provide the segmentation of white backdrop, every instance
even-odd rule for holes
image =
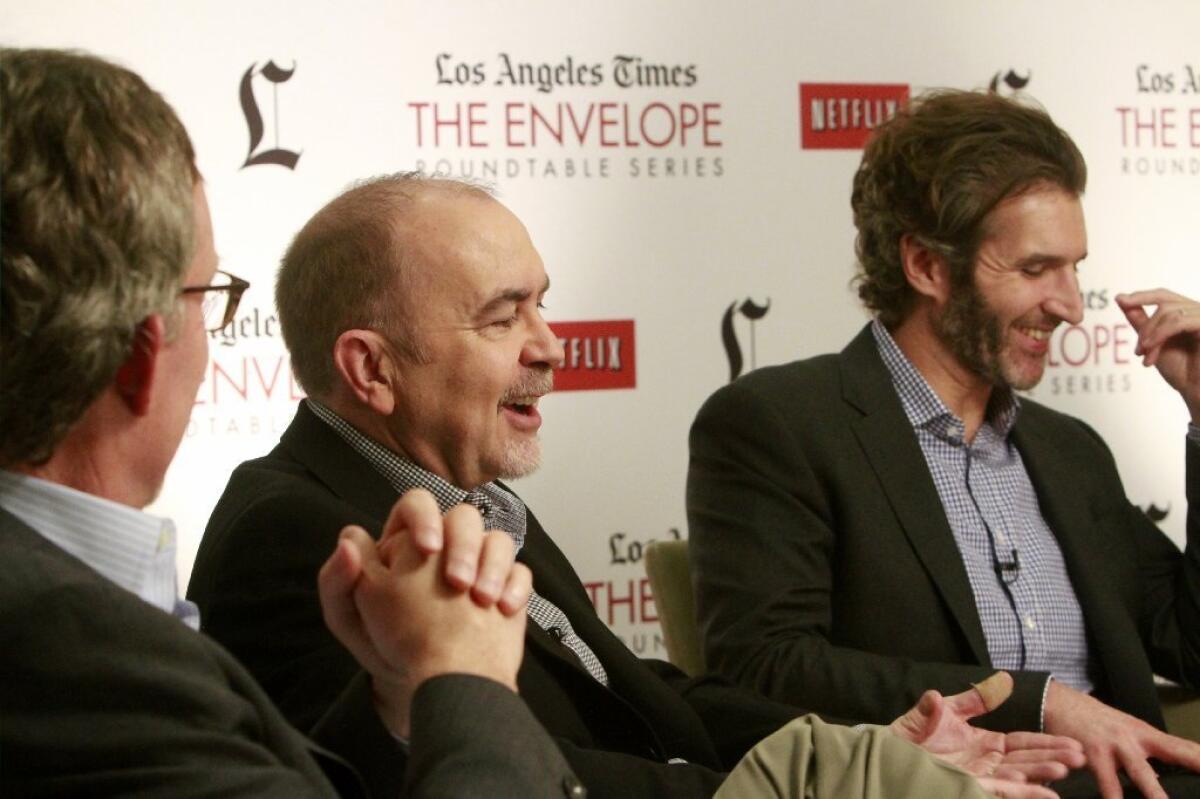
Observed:
[[[1111,299],[1118,291],[1161,285],[1200,295],[1195,265],[1200,236],[1200,59],[1194,45],[1200,6],[1190,0],[1151,3],[1031,2],[761,2],[411,2],[85,2],[0,0],[0,42],[84,48],[134,67],[169,98],[192,133],[208,188],[223,266],[255,284],[243,302],[235,342],[217,338],[187,436],[155,509],[178,520],[185,577],[208,514],[234,464],[269,450],[293,413],[297,395],[273,317],[271,284],[278,259],[290,237],[312,212],[355,178],[421,166],[494,179],[501,198],[526,222],[554,280],[547,315],[554,322],[629,320],[619,341],[622,371],[606,378],[637,387],[561,392],[544,401],[545,466],[516,486],[587,582],[599,611],[638,653],[664,654],[639,557],[645,541],[686,533],[683,503],[687,429],[697,407],[731,375],[720,322],[733,303],[770,307],[757,321],[735,313],[732,332],[748,368],[840,349],[866,319],[848,285],[853,266],[849,187],[859,151],[801,147],[800,83],[855,84],[834,91],[838,98],[862,97],[864,85],[986,87],[1033,96],[1075,137],[1091,166],[1086,209],[1091,253],[1080,274],[1089,309],[1082,327],[1056,333],[1048,377],[1033,396],[1092,422],[1114,449],[1131,499],[1168,512],[1162,526],[1182,542],[1184,409],[1178,399],[1132,357],[1132,337]],[[246,74],[264,134],[255,148],[239,90]],[[273,149],[299,154],[293,167],[245,162]],[[575,377],[604,378],[604,369],[577,369]]]

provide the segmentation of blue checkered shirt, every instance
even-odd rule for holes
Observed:
[[[305,400],[315,415],[327,424],[383,476],[396,491],[398,496],[413,488],[424,488],[433,494],[442,513],[461,503],[471,504],[479,510],[488,529],[502,530],[512,538],[518,550],[523,546],[526,532],[526,507],[520,499],[492,481],[469,491],[458,488],[378,443],[355,428],[326,406],[310,398]],[[556,605],[532,591],[527,607],[528,617],[559,641],[578,658],[587,671],[598,681],[607,686],[608,678],[604,667],[591,649],[575,632],[564,612]]]
[[[1084,619],[1057,542],[1041,513],[1034,489],[1019,453],[1009,436],[1021,406],[1012,391],[994,392],[985,420],[970,444],[964,441],[964,424],[946,406],[900,349],[883,325],[877,321],[871,326],[877,345],[926,460],[966,570],[994,668],[1045,671],[1070,686],[1089,693],[1093,687]]]

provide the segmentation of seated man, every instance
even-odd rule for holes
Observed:
[[[1200,769],[1200,746],[1165,735],[1152,674],[1200,687],[1200,529],[1191,513],[1184,555],[1126,499],[1111,454],[1095,432],[1081,422],[1016,395],[1041,379],[1052,330],[1083,318],[1076,269],[1088,250],[1080,202],[1087,171],[1078,149],[1044,112],[994,95],[942,91],[925,96],[877,130],[863,154],[852,196],[859,262],[858,291],[875,318],[842,352],[757,371],[713,394],[692,427],[687,503],[698,611],[710,667],[781,701],[802,702],[819,711],[883,722],[931,687],[945,690],[1003,667],[1015,676],[1013,701],[981,722],[995,730],[1041,730],[1081,740],[1104,796],[1116,795],[1120,769],[1147,795],[1161,795],[1148,757]],[[1162,291],[1117,298],[1140,336],[1139,350],[1183,396],[1194,421],[1200,420],[1200,320],[1195,304]],[[1188,462],[1200,456],[1200,432],[1191,427]],[[1200,475],[1189,469],[1190,496]],[[1160,307],[1148,320],[1145,305]]]
[[[92,57],[61,52],[0,48],[0,362],[0,796],[365,796],[360,780],[344,761],[312,745],[289,725],[234,658],[196,631],[196,608],[176,597],[174,527],[139,510],[155,496],[185,428],[207,357],[207,331],[229,322],[243,284],[219,278],[207,204],[188,135],[166,102],[133,73]],[[530,577],[501,533],[484,538],[480,519],[447,518],[444,555],[441,516],[428,496],[400,502],[380,549],[363,535],[346,535],[322,572],[320,598],[331,627],[366,669],[314,731],[320,741],[350,756],[373,734],[399,753],[391,733],[411,736],[410,796],[460,795],[464,785],[489,795],[571,795],[577,781],[514,692]]]
[[[284,337],[298,378],[309,394],[276,449],[236,469],[206,529],[188,593],[201,607],[205,630],[238,655],[296,724],[311,725],[354,680],[361,667],[323,625],[313,580],[340,524],[348,518],[376,535],[395,496],[418,486],[432,491],[443,511],[465,502],[482,510],[487,525],[509,532],[534,576],[524,658],[518,678],[521,694],[594,796],[710,796],[749,747],[800,713],[712,679],[690,680],[664,662],[640,661],[602,624],[569,563],[518,497],[496,479],[526,475],[539,464],[539,398],[551,390],[552,368],[563,352],[538,310],[549,283],[540,258],[517,218],[483,191],[460,183],[400,175],[364,182],[327,204],[302,228],[285,256],[277,284],[277,303]],[[990,738],[952,713],[953,731],[938,723],[943,714],[930,712],[896,731],[982,774],[998,765],[1006,776],[1044,779],[1079,763],[1078,751],[1050,739]],[[813,756],[829,779],[849,773],[864,734],[824,725],[825,733],[845,742],[845,748]],[[885,788],[899,795],[930,759],[908,746],[885,757]],[[971,752],[983,740],[997,757],[1012,749],[1049,747],[1049,756],[1023,751],[986,766]],[[372,780],[398,779],[400,763],[381,758]],[[801,764],[786,764],[784,772],[799,776]]]

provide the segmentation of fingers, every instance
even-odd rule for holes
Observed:
[[[523,616],[532,590],[532,573],[524,564],[516,563],[511,570],[504,590],[497,604],[501,612],[506,615],[511,616],[519,614]]]
[[[920,745],[935,734],[945,713],[945,698],[935,690],[928,690],[921,697],[916,705],[911,708],[904,714],[892,722],[890,728],[893,733],[915,744]]]
[[[471,590],[472,597],[481,607],[488,607],[497,602],[506,587],[509,574],[512,570],[515,554],[515,547],[511,538],[503,532],[492,531],[484,534],[478,564],[476,577]]]
[[[1083,747],[1078,740],[1065,736],[1042,733],[1024,732],[1006,733],[1005,740],[1005,747],[1007,751],[1014,752],[1021,750],[1038,750],[1072,752],[1082,755]]]
[[[1064,773],[1048,779],[1058,779],[1064,777],[1067,770],[1082,768],[1087,763],[1082,744],[1076,740],[1068,737],[1036,733],[1019,732],[1006,734],[1004,764],[1013,764],[1025,769],[1031,780],[1044,781],[1046,779],[1034,773],[1024,765],[1050,764],[1053,771],[1058,772],[1059,768],[1052,764],[1061,764]]]
[[[338,639],[356,656],[369,650],[371,646],[361,616],[354,599],[354,590],[365,564],[376,557],[374,542],[361,527],[349,526],[343,529],[333,553],[321,568],[318,577],[319,597],[325,622]]]
[[[1070,772],[1070,768],[1065,764],[1058,762],[1052,757],[1044,757],[1031,758],[1028,762],[1015,761],[1011,758],[1005,757],[1003,764],[997,766],[995,776],[1002,777],[1018,774],[1031,782],[1051,782],[1064,779]]]
[[[375,545],[370,536],[361,527],[350,525],[341,531],[334,551],[320,569],[318,576],[318,589],[323,598],[327,597],[332,601],[352,601],[352,596],[355,585],[364,568],[370,563],[375,564],[377,560]]]
[[[966,718],[971,718],[988,712],[987,701],[984,696],[984,692],[994,698],[998,693],[1003,691],[1004,685],[993,682],[1001,674],[1007,677],[1006,673],[998,672],[987,679],[963,692],[946,697],[945,702],[951,710]],[[1011,677],[1009,683],[1004,698],[1011,692]]]
[[[1083,766],[1087,759],[1081,750],[1052,748],[1044,749],[1030,748],[1007,752],[1004,757],[1004,764],[1025,764],[1050,761],[1063,762],[1069,765]]]
[[[978,780],[984,790],[1001,799],[1057,799],[1058,795],[1053,791],[1043,786],[1020,782],[1016,780],[1002,779],[994,777],[983,777]]]
[[[1102,799],[1122,799],[1123,793],[1118,777],[1115,762],[1111,750],[1106,748],[1088,751],[1088,764],[1095,777]]]
[[[514,610],[523,610],[531,590],[532,580],[528,575],[514,577],[516,548],[514,542],[506,533],[499,531],[484,532],[482,518],[474,507],[460,504],[446,513],[444,529],[444,575],[446,582],[457,589],[470,591],[473,600],[481,607],[489,607],[504,598],[506,604],[500,609],[508,615]]]
[[[1145,799],[1168,799],[1168,795],[1163,789],[1154,770],[1144,758],[1135,753],[1120,752],[1121,761],[1126,773]]]
[[[1162,288],[1144,290],[1118,294],[1114,297],[1115,301],[1123,310],[1148,305],[1156,305],[1176,301],[1187,301],[1186,297],[1175,292]]]
[[[1200,308],[1189,302],[1185,305],[1160,306],[1138,332],[1139,338],[1135,353],[1145,355],[1149,358],[1157,355],[1156,350],[1173,338],[1181,334],[1192,333],[1200,329]]]
[[[449,584],[459,590],[470,590],[474,585],[477,578],[484,537],[482,518],[477,510],[469,505],[461,504],[447,511],[444,518],[444,577]]]
[[[1143,743],[1147,756],[1163,761],[1183,766],[1194,772],[1200,772],[1200,744],[1163,733],[1159,732]]]
[[[508,614],[524,607],[530,591],[530,581],[519,576],[511,583],[515,551],[511,538],[502,532],[484,532],[482,519],[477,509],[467,504],[460,504],[442,515],[432,494],[424,489],[413,489],[403,495],[392,508],[379,543],[379,555],[390,568],[407,566],[415,553],[418,557],[442,553],[442,578],[446,585],[458,591],[469,591],[474,601],[482,607],[489,607],[503,599],[502,611]]]
[[[1115,296],[1116,302],[1138,334],[1138,344],[1134,352],[1144,356],[1145,364],[1150,367],[1157,362],[1160,347],[1174,336],[1184,333],[1200,331],[1200,305],[1186,297],[1164,289],[1157,289]],[[1146,312],[1146,306],[1155,306],[1156,310],[1151,314]]]
[[[392,536],[405,533],[420,552],[427,555],[441,551],[443,544],[443,524],[442,517],[435,498],[428,490],[418,488],[406,492],[394,505],[384,526],[381,542],[385,542]]]

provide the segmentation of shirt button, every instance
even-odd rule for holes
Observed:
[[[1025,618],[1025,624],[1028,629],[1032,630],[1036,629],[1036,621],[1034,616],[1030,615]]]

